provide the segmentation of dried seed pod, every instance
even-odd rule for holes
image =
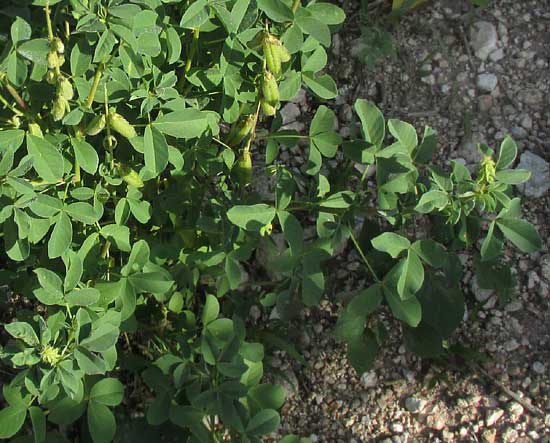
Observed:
[[[248,150],[245,150],[235,165],[233,169],[233,174],[236,181],[239,185],[243,187],[251,183],[252,175],[252,161],[250,153]]]
[[[235,146],[241,143],[251,132],[254,126],[255,122],[255,116],[251,114],[240,120],[238,124],[232,128],[229,134],[227,142],[230,146]]]
[[[109,114],[109,124],[110,128],[124,137],[128,139],[131,139],[137,136],[135,129],[124,117],[119,114],[117,112]]]
[[[121,163],[118,167],[118,171],[122,179],[129,185],[138,188],[145,186],[139,175],[135,170],[128,166]]]
[[[74,91],[73,87],[71,83],[67,78],[63,77],[62,76],[59,80],[58,85],[58,91],[59,95],[63,96],[66,100],[72,100],[74,97]]]
[[[36,123],[29,123],[28,126],[27,131],[28,129],[29,134],[36,136],[40,138],[43,138],[43,133],[40,126]]]
[[[105,128],[106,124],[106,119],[104,114],[100,114],[102,115],[95,116],[92,120],[88,125],[85,131],[87,135],[94,136],[98,134]]]
[[[275,107],[279,104],[279,88],[276,80],[272,73],[267,70],[262,77],[261,86],[262,95],[265,101],[272,106]]]
[[[260,105],[261,105],[261,109],[264,115],[269,116],[274,116],[276,113],[276,109],[273,105],[262,99]]]

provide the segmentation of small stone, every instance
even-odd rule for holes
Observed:
[[[543,94],[541,90],[535,89],[524,89],[519,92],[517,96],[519,101],[531,106],[539,105],[543,100]]]
[[[372,388],[376,386],[378,382],[378,380],[377,375],[375,371],[369,371],[371,372],[364,373],[361,377],[361,382],[364,386],[368,388]]]
[[[497,62],[503,59],[505,55],[504,56],[504,52],[502,48],[500,48],[494,51],[489,55],[489,59],[493,62]]]
[[[252,305],[250,309],[249,314],[250,318],[255,322],[259,320],[262,314],[261,310],[260,309],[257,305]]]
[[[498,79],[497,79],[496,75],[489,73],[484,73],[477,76],[477,87],[481,90],[485,92],[493,92],[496,87],[498,83]]]
[[[398,434],[399,434],[403,433],[404,429],[403,425],[400,423],[392,423],[390,427],[391,432]]]
[[[526,130],[522,127],[518,126],[514,126],[511,130],[511,134],[514,139],[519,140],[524,139],[526,138],[528,134]]]
[[[474,49],[475,54],[479,59],[484,60],[488,59],[489,54],[497,49],[497,31],[495,27],[492,23],[485,21],[480,21],[473,24],[470,36],[472,48]]]
[[[413,413],[417,413],[421,411],[426,407],[427,401],[423,399],[419,399],[414,397],[408,397],[405,401],[405,407],[409,412]]]
[[[496,430],[491,430],[487,429],[483,431],[482,436],[482,441],[485,443],[494,443],[496,440]]]
[[[516,350],[520,347],[520,344],[515,339],[511,339],[504,343],[504,349],[508,352],[512,352]]]
[[[487,414],[486,421],[486,426],[489,427],[493,426],[499,419],[503,416],[504,412],[502,409],[496,409],[491,411],[490,410]]]
[[[518,433],[515,429],[511,428],[508,428],[503,434],[503,441],[506,443],[514,443],[517,441],[518,437]]]
[[[544,364],[539,361],[535,361],[532,366],[532,370],[536,373],[540,375],[544,375],[546,369]]]
[[[545,195],[550,188],[550,164],[539,156],[529,151],[525,151],[521,156],[518,166],[519,169],[525,169],[531,172],[531,177],[527,182],[518,186],[519,190],[528,197],[539,198]]]
[[[528,130],[532,129],[533,125],[533,123],[531,117],[527,114],[525,114],[521,119],[520,123],[522,127]]]
[[[432,86],[436,84],[436,80],[434,75],[432,74],[420,78],[422,79],[420,80],[424,83]]]
[[[494,294],[494,290],[490,289],[481,289],[478,284],[477,281],[477,277],[474,277],[471,284],[471,288],[473,293],[475,297],[478,302],[483,303],[487,301]]]
[[[508,412],[513,420],[517,420],[523,414],[524,410],[523,406],[520,404],[516,402],[511,402],[507,409],[508,409]]]
[[[548,281],[550,281],[550,254],[545,254],[541,259],[540,265],[541,267],[541,271],[542,277]]]
[[[478,98],[478,100],[479,110],[484,113],[488,112],[491,108],[493,104],[493,100],[491,95],[483,95]]]

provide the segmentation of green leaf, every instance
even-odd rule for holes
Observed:
[[[224,318],[219,318],[212,321],[207,324],[206,329],[217,339],[223,342],[227,343],[233,338],[235,333],[232,319]]]
[[[69,249],[72,242],[73,232],[72,224],[69,218],[65,212],[61,212],[58,217],[58,219],[52,231],[48,244],[48,255],[51,259],[59,257],[68,249]]]
[[[247,434],[256,436],[268,434],[276,431],[280,423],[280,419],[279,415],[276,410],[270,409],[263,409],[253,416],[246,428],[246,432]]]
[[[399,120],[391,119],[388,122],[388,128],[393,137],[398,140],[401,145],[411,154],[418,144],[418,139],[416,131],[414,127],[408,123]]]
[[[248,391],[248,396],[256,405],[260,409],[272,409],[277,410],[283,406],[285,399],[285,391],[281,386],[270,384],[259,384]]]
[[[85,348],[80,346],[75,349],[73,353],[79,367],[85,374],[90,375],[103,374],[107,371],[106,365],[104,360],[97,355],[91,352]]]
[[[35,443],[41,443],[46,441],[46,420],[45,415],[41,408],[37,406],[33,406],[29,408],[29,414],[31,418],[34,439]]]
[[[532,253],[541,249],[542,245],[542,241],[537,231],[533,225],[526,221],[519,219],[502,217],[496,220],[497,226],[507,239],[511,241],[515,246],[525,253]]]
[[[326,2],[319,2],[317,3],[312,3],[308,4],[307,9],[317,20],[328,25],[338,25],[344,22],[346,17],[345,12],[339,7],[330,3]]]
[[[15,338],[23,341],[30,346],[36,346],[40,343],[35,331],[30,324],[23,322],[13,322],[5,325],[5,329],[9,334]]]
[[[426,214],[431,212],[435,209],[440,210],[444,209],[449,203],[449,197],[447,192],[436,190],[432,190],[423,194],[420,199],[415,209],[417,212]]]
[[[48,182],[55,183],[63,177],[64,171],[64,162],[62,154],[56,149],[56,147],[46,140],[30,134],[27,134],[27,150],[29,155],[32,156],[33,166],[39,176]]]
[[[32,34],[32,30],[30,25],[21,17],[16,17],[14,22],[12,24],[10,31],[10,33],[13,45],[17,46],[19,43],[30,39]]]
[[[517,154],[517,146],[514,140],[510,136],[506,136],[502,142],[500,148],[499,157],[496,165],[497,171],[502,170],[507,168],[513,163],[516,158]]]
[[[424,133],[422,142],[415,151],[413,157],[416,163],[424,164],[429,163],[437,149],[437,140],[436,133],[431,127],[425,127]]]
[[[101,228],[100,233],[105,239],[109,240],[114,243],[119,250],[126,252],[131,252],[131,247],[129,241],[130,231],[127,226],[120,226],[115,224],[111,224],[105,226]]]
[[[208,128],[208,113],[199,111],[195,109],[189,108],[179,111],[177,111],[166,114],[158,118],[153,123],[153,127],[155,128],[164,134],[177,138],[188,139],[200,137]]]
[[[326,157],[333,157],[336,153],[338,146],[343,142],[341,138],[334,130],[336,119],[334,112],[322,104],[318,109],[311,123],[309,134],[311,143]]]
[[[349,342],[359,337],[363,334],[367,317],[377,309],[382,301],[383,295],[381,284],[374,284],[367,289],[359,291],[351,300],[339,315],[334,332],[335,337],[339,340]]]
[[[368,334],[354,337],[348,345],[347,356],[351,364],[359,375],[368,371],[372,368],[378,352],[378,344],[373,334],[369,332]]]
[[[358,99],[355,103],[354,107],[361,121],[363,135],[366,141],[380,148],[385,136],[385,121],[381,112],[373,103],[363,99]]]
[[[116,36],[111,30],[107,29],[102,34],[100,38],[95,47],[93,62],[95,63],[99,63],[107,61],[113,49],[117,42]]]
[[[294,15],[292,11],[283,1],[279,0],[257,0],[258,8],[262,11],[272,20],[276,22],[286,22],[293,21]]]
[[[424,269],[421,261],[417,253],[413,249],[409,249],[407,258],[400,261],[401,265],[400,274],[397,286],[398,293],[402,300],[406,300],[414,296],[422,286],[424,279]]]
[[[111,442],[115,435],[116,431],[116,424],[115,417],[107,406],[91,400],[88,405],[87,416],[87,420],[90,434],[94,443],[102,443]]]
[[[168,145],[162,133],[154,127],[148,126],[145,128],[144,141],[144,156],[146,168],[154,174],[153,177],[158,176],[166,167],[168,163]]]
[[[217,298],[211,294],[207,294],[206,297],[205,304],[203,308],[202,315],[202,324],[206,325],[214,320],[218,317],[220,310],[220,306]]]
[[[238,260],[236,260],[232,253],[226,255],[224,268],[225,270],[225,274],[227,278],[229,283],[230,289],[235,290],[240,286],[241,282],[242,275]]]
[[[397,258],[403,250],[408,249],[411,245],[409,240],[401,235],[390,232],[386,232],[371,240],[373,247],[378,250],[390,254],[393,258]]]
[[[17,129],[5,129],[0,132],[0,146],[2,146],[2,150],[0,152],[4,153],[9,150],[15,152],[22,144],[25,138],[25,131]]]
[[[71,216],[75,220],[79,221],[85,224],[90,225],[95,223],[99,220],[100,216],[93,207],[93,206],[88,203],[82,202],[77,202],[69,205],[65,208],[65,213]]]
[[[230,222],[243,229],[250,231],[260,231],[261,228],[271,223],[276,215],[276,210],[272,207],[266,204],[256,204],[254,205],[238,205],[234,206],[227,212],[227,216]]]
[[[282,228],[285,239],[288,242],[292,255],[296,257],[300,256],[302,252],[304,243],[304,235],[302,226],[296,217],[290,213],[285,211],[279,211],[277,215],[278,215],[279,222]]]
[[[134,288],[138,293],[142,292],[146,292],[160,295],[165,294],[172,288],[174,281],[169,279],[165,273],[157,272],[145,272],[132,274],[128,278]]]
[[[519,169],[512,170],[500,170],[496,172],[496,181],[510,185],[517,185],[525,182],[529,180],[531,176],[531,172],[527,170]]]
[[[202,25],[207,21],[209,17],[209,13],[207,7],[207,0],[198,0],[193,2],[190,6],[186,8],[179,25],[183,28],[191,29],[198,28]]]
[[[81,289],[76,289],[68,293],[65,298],[67,302],[70,306],[89,306],[97,303],[100,297],[100,293],[97,289],[93,288],[85,288]]]
[[[425,239],[423,240],[419,240],[412,244],[412,248],[420,257],[426,263],[435,268],[441,268],[446,265],[447,257],[447,253],[442,245],[432,240]]]
[[[122,401],[124,393],[124,387],[120,381],[114,378],[104,378],[97,382],[92,388],[90,392],[90,400],[107,406],[118,406]]]
[[[93,352],[102,352],[106,351],[116,344],[119,334],[119,328],[109,323],[102,323],[100,326],[92,330],[91,335],[80,342],[81,346]]]
[[[318,76],[311,72],[304,72],[302,76],[304,83],[310,88],[312,92],[318,96],[323,99],[329,100],[335,98],[338,94],[338,89],[333,79],[327,74],[325,74]]]
[[[391,290],[385,287],[384,294],[392,312],[395,317],[413,327],[415,327],[420,323],[422,315],[422,308],[417,298],[413,297],[403,300]]]
[[[50,44],[47,38],[40,38],[27,41],[21,44],[17,49],[17,51],[20,55],[38,65],[47,66],[47,56],[50,49]]]
[[[97,170],[99,163],[99,159],[98,155],[96,151],[90,144],[83,140],[72,138],[71,141],[74,151],[76,160],[77,160],[81,168],[86,172],[90,174],[95,174]]]
[[[20,430],[23,425],[25,421],[27,410],[25,406],[19,405],[12,405],[0,410],[0,438],[7,439],[12,437]]]

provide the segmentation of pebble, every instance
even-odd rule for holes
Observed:
[[[403,433],[404,429],[403,425],[400,423],[392,423],[390,427],[391,432],[398,434],[399,434]]]
[[[525,183],[518,186],[519,189],[526,197],[539,198],[546,194],[550,188],[550,164],[539,156],[529,151],[525,151],[521,156],[518,166],[519,169],[525,169],[531,172],[531,178]]]
[[[409,412],[413,413],[417,413],[423,410],[427,404],[426,400],[413,397],[408,397],[405,401],[405,407]]]
[[[544,375],[546,369],[544,364],[539,361],[535,361],[532,366],[532,370],[536,373],[540,375]]]
[[[498,80],[495,74],[489,73],[486,73],[478,75],[477,80],[477,87],[481,90],[485,92],[490,92],[494,91],[498,83]]]
[[[486,60],[491,52],[495,51],[497,48],[497,41],[498,39],[496,27],[491,23],[486,21],[480,21],[473,24],[470,36],[472,47],[477,57],[482,60]]]
[[[483,431],[482,436],[482,441],[485,443],[494,443],[496,440],[496,430],[491,430],[487,429]]]
[[[486,426],[489,427],[493,426],[504,414],[504,410],[500,409],[497,409],[490,411],[487,413],[486,422]]]
[[[541,259],[541,272],[542,276],[545,280],[550,281],[550,254],[545,254]]]
[[[520,418],[524,411],[524,409],[522,405],[516,402],[511,402],[507,409],[508,409],[508,412],[513,420],[516,420]]]
[[[504,349],[508,352],[512,352],[516,350],[520,347],[520,344],[515,339],[511,339],[504,343]]]
[[[376,372],[374,371],[368,371],[370,372],[364,373],[361,377],[361,382],[363,386],[368,388],[372,388],[376,386],[378,382],[378,378]]]

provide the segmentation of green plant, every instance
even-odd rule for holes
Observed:
[[[510,198],[508,185],[526,180],[526,173],[508,169],[515,157],[515,144],[506,138],[496,162],[489,147],[481,147],[486,157],[475,180],[459,163],[448,173],[428,164],[436,146],[434,133],[428,127],[420,144],[413,126],[391,119],[387,125],[394,142],[386,147],[385,120],[371,103],[358,99],[356,109],[362,124],[363,139],[344,142],[335,130],[335,115],[327,106],[318,107],[307,135],[282,129],[277,107],[294,97],[303,85],[319,98],[330,99],[338,94],[332,78],[324,73],[331,31],[345,19],[341,9],[327,3],[272,0],[207,1],[155,0],[35,0],[14,4],[18,17],[10,22],[10,38],[3,43],[1,69],[0,195],[3,250],[2,282],[29,303],[17,304],[16,317],[3,326],[10,339],[1,349],[4,407],[0,412],[0,438],[16,437],[13,441],[68,441],[62,430],[96,442],[158,440],[195,442],[256,441],[277,428],[284,396],[281,387],[263,382],[265,348],[278,347],[299,358],[296,350],[276,333],[305,306],[316,306],[325,292],[324,262],[348,239],[356,246],[375,284],[357,293],[343,310],[335,335],[349,343],[350,359],[359,372],[368,368],[385,334],[373,314],[384,302],[404,325],[407,344],[422,355],[437,355],[462,317],[463,298],[459,290],[460,266],[455,251],[465,246],[474,251],[482,223],[490,222],[488,233],[480,249],[480,265],[496,269],[505,236],[524,251],[534,251],[540,242],[532,226],[519,219],[519,200]],[[273,179],[273,198],[254,192],[252,168],[256,150],[265,150],[266,174]],[[299,174],[277,159],[280,148],[308,144],[308,160]],[[259,300],[266,311],[276,309],[279,319],[255,325],[247,324],[248,309]],[[416,239],[412,230],[419,219],[431,219],[435,239]],[[335,157],[341,144],[345,158],[344,169],[332,170],[324,159]],[[317,237],[305,240],[305,216],[315,217]],[[353,234],[357,216],[366,219],[360,236]],[[369,168],[376,166],[376,186],[367,180]],[[453,284],[453,290],[440,291],[443,277]],[[247,270],[255,276],[269,275],[267,282],[247,277]],[[300,441],[298,437],[286,436],[284,442]]]

